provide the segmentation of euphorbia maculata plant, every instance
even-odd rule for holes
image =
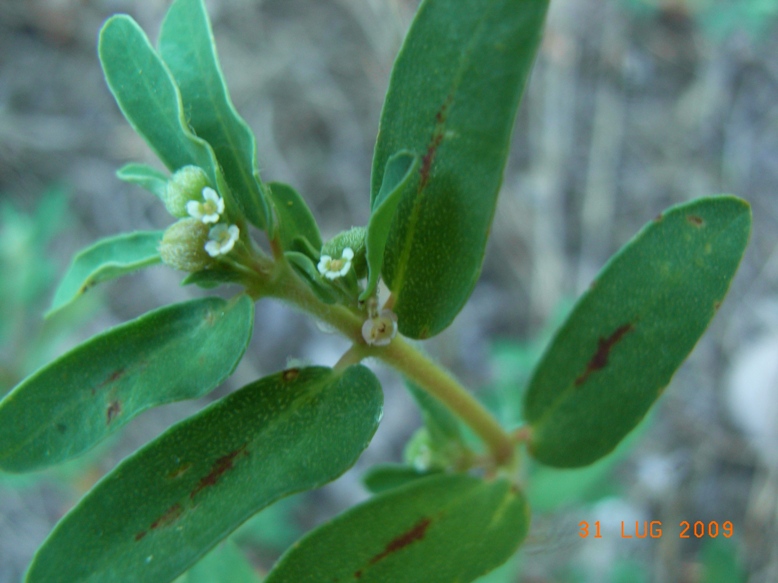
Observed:
[[[205,395],[225,380],[240,362],[254,330],[254,303],[268,297],[289,303],[344,335],[352,344],[335,365],[291,368],[258,380],[211,404],[128,456],[64,516],[32,560],[27,582],[167,582],[183,573],[246,520],[282,497],[329,483],[352,466],[371,439],[381,419],[383,398],[378,378],[361,362],[368,357],[390,365],[403,377],[422,410],[426,427],[414,440],[408,465],[376,468],[365,479],[374,496],[311,532],[284,554],[265,580],[269,583],[336,581],[449,583],[471,581],[506,561],[522,542],[531,524],[519,459],[528,454],[544,465],[567,468],[589,465],[609,453],[643,418],[714,317],[746,247],[751,222],[748,204],[730,195],[705,198],[674,206],[651,221],[608,262],[553,338],[523,394],[522,427],[503,427],[457,380],[409,341],[431,338],[449,326],[470,296],[479,275],[519,103],[541,39],[548,0],[423,0],[396,60],[380,121],[369,188],[370,221],[324,242],[304,198],[289,185],[261,180],[254,136],[233,107],[218,64],[210,25],[202,0],[174,0],[163,22],[156,49],[133,19],[123,14],[108,19],[99,36],[99,55],[107,83],[125,117],[159,157],[169,174],[138,163],[122,167],[117,176],[157,194],[175,220],[166,230],[135,232],[102,239],[76,256],[56,293],[51,312],[61,309],[99,283],[160,262],[187,273],[183,282],[211,289],[226,283],[239,290],[230,300],[208,297],[163,307],[97,335],[25,379],[0,403],[0,470],[28,472],[79,456],[149,407]],[[481,442],[463,438],[463,425]],[[379,299],[379,282],[390,291]]]

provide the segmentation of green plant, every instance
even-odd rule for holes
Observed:
[[[605,456],[639,423],[704,331],[724,297],[746,245],[750,227],[749,205],[729,195],[674,206],[651,222],[608,263],[557,332],[532,375],[523,399],[524,427],[504,427],[452,377],[405,339],[428,339],[448,327],[467,300],[479,274],[517,108],[540,41],[548,0],[423,0],[395,64],[374,154],[369,223],[323,242],[311,211],[292,187],[259,179],[253,135],[233,108],[223,82],[202,0],[175,0],[165,18],[156,51],[133,19],[115,15],[102,28],[98,50],[108,84],[126,118],[173,174],[134,164],[121,168],[119,177],[152,190],[179,220],[166,230],[127,234],[100,241],[76,257],[54,299],[54,313],[99,282],[160,261],[189,273],[183,282],[209,288],[228,282],[243,287],[229,302],[213,296],[165,307],[98,335],[24,380],[0,403],[0,468],[13,473],[37,469],[82,454],[146,408],[208,393],[232,373],[254,332],[254,302],[265,297],[286,301],[339,331],[353,344],[334,367],[294,367],[251,383],[176,425],[123,461],[66,515],[39,550],[28,571],[27,581],[171,581],[251,516],[280,498],[330,482],[351,466],[370,441],[382,416],[382,392],[376,376],[360,362],[371,356],[392,366],[405,377],[425,416],[426,429],[408,450],[417,467],[385,468],[371,477],[376,496],[308,534],[278,562],[266,581],[471,581],[507,561],[529,529],[529,510],[518,475],[522,444],[539,463],[562,468],[583,467]],[[252,226],[266,233],[269,251],[264,251],[249,235]],[[380,278],[392,292],[383,304],[376,295]],[[481,440],[476,448],[462,436],[461,424]]]

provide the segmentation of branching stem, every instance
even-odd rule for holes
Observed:
[[[355,364],[368,357],[375,357],[389,364],[410,380],[439,400],[473,430],[487,445],[496,466],[508,466],[514,462],[514,441],[503,429],[495,418],[449,373],[418,350],[401,337],[394,338],[389,345],[380,347],[368,346],[363,339],[361,329],[366,316],[356,308],[322,302],[298,276],[282,256],[274,263],[271,274],[257,272],[257,277],[249,292],[255,299],[265,296],[274,297],[292,304],[338,330],[354,344],[341,358],[334,368],[339,369]]]
[[[443,403],[469,426],[485,443],[492,453],[495,463],[500,466],[510,463],[514,456],[514,447],[510,438],[495,418],[449,373],[403,339],[398,337],[375,356],[390,364],[404,375]]]

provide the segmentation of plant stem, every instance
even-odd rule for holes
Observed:
[[[339,371],[351,365],[359,363],[366,355],[366,347],[367,346],[355,343],[345,352],[334,366],[333,368]]]
[[[374,355],[399,370],[404,375],[439,400],[466,423],[488,446],[497,465],[505,465],[511,462],[514,456],[514,447],[509,435],[505,432],[495,418],[450,374],[408,343],[404,339],[397,337],[386,347]]]
[[[363,338],[361,329],[366,315],[342,305],[323,303],[294,272],[282,256],[275,263],[269,277],[265,274],[256,280],[256,286],[251,292],[253,297],[271,296],[290,303],[332,326],[353,342],[352,347],[344,354],[336,365],[338,369],[357,363],[367,357],[375,357],[389,364],[410,380],[439,400],[473,430],[487,444],[496,465],[505,467],[514,461],[514,445],[510,437],[491,414],[449,373],[400,337],[394,338],[388,346],[368,346]]]
[[[282,257],[273,264],[273,271],[270,277],[259,282],[257,289],[250,292],[255,299],[264,296],[274,297],[292,304],[316,317],[336,329],[353,342],[364,344],[361,334],[362,318],[348,307],[337,304],[327,304],[318,299],[308,286],[295,273],[287,261]]]

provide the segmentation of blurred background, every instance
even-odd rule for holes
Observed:
[[[535,514],[528,542],[513,562],[483,580],[491,583],[620,581],[683,582],[778,582],[778,198],[778,3],[773,0],[553,0],[543,45],[520,111],[481,280],[455,325],[427,344],[430,352],[471,387],[508,423],[518,423],[521,391],[551,332],[607,259],[644,224],[670,205],[708,194],[734,193],[750,201],[755,216],[752,240],[729,295],[708,332],[635,437],[590,471],[562,472],[529,466]],[[161,306],[202,293],[179,285],[183,275],[161,265],[91,291],[87,298],[45,324],[41,317],[73,253],[99,238],[123,231],[164,228],[172,221],[154,196],[117,180],[114,171],[128,161],[160,164],[122,118],[103,80],[95,52],[98,29],[111,13],[129,12],[155,40],[168,0],[1,0],[0,5],[0,395],[39,366],[95,333]],[[222,65],[236,107],[256,133],[263,179],[290,182],[308,199],[326,237],[367,221],[369,177],[374,139],[392,62],[418,3],[414,0],[224,0],[208,3]],[[210,401],[296,359],[332,366],[347,345],[278,303],[259,302],[255,338],[234,377],[205,400],[162,407],[138,417],[100,448],[60,468],[24,476],[0,475],[0,583],[18,583],[35,550],[59,518],[110,468],[149,438]],[[233,540],[260,575],[299,534],[367,496],[359,476],[373,462],[402,460],[403,445],[420,423],[414,406],[396,375],[375,366],[386,392],[385,416],[375,439],[354,470],[324,489],[277,504],[243,527]],[[733,525],[734,536],[680,538],[681,521]],[[663,521],[662,537],[623,539],[619,530],[622,520],[628,533],[651,519]],[[602,539],[579,537],[580,521],[601,522]]]

